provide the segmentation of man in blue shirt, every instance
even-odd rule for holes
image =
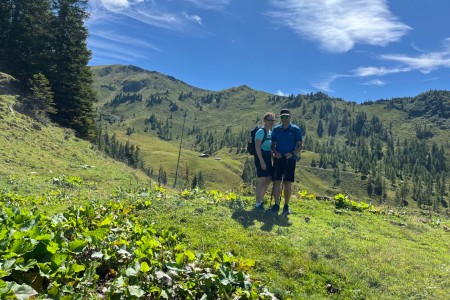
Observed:
[[[279,211],[281,198],[281,181],[283,181],[284,191],[284,201],[283,214],[290,214],[289,206],[289,202],[291,194],[291,185],[295,178],[295,170],[297,154],[303,149],[303,142],[302,133],[299,127],[291,123],[291,114],[289,109],[282,109],[280,113],[281,124],[274,127],[272,133],[272,150],[274,154],[274,164],[273,169],[275,170],[274,177],[273,194],[275,199],[275,203],[272,207],[271,210],[276,213]]]

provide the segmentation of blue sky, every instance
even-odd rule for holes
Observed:
[[[398,0],[394,1],[374,0],[89,0],[90,17],[86,24],[89,30],[88,47],[93,53],[90,65],[129,64],[170,75],[196,87],[216,91],[246,84],[254,89],[280,95],[299,94],[322,91],[331,96],[358,102],[407,96],[413,96],[431,89],[450,89],[450,27],[448,23],[450,0]]]

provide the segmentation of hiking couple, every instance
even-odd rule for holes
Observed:
[[[270,208],[272,212],[277,213],[280,208],[281,182],[283,182],[284,192],[284,201],[283,214],[290,214],[289,206],[289,202],[291,194],[291,185],[295,178],[295,170],[297,155],[303,148],[303,144],[302,133],[299,127],[291,123],[291,114],[289,109],[281,109],[280,116],[281,123],[274,127],[275,117],[274,113],[268,112],[263,116],[264,127],[258,130],[255,135],[255,151],[256,149],[255,162],[258,179],[256,189],[256,209],[264,209],[263,202],[264,196],[271,181],[273,180],[273,196],[275,200],[275,204]]]

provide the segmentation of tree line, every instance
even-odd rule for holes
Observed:
[[[1,0],[0,5],[0,70],[13,76],[22,82],[29,92],[25,101],[29,109],[42,116],[47,116],[62,126],[74,129],[77,135],[83,138],[92,139],[95,135],[93,104],[96,98],[92,85],[93,80],[91,72],[87,65],[92,54],[87,48],[87,41],[88,32],[84,22],[88,16],[87,8],[88,0]]]

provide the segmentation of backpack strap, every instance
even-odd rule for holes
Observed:
[[[265,127],[260,128],[263,129],[264,133],[263,140],[262,138],[261,145],[265,142],[266,139],[267,141],[267,133]]]

